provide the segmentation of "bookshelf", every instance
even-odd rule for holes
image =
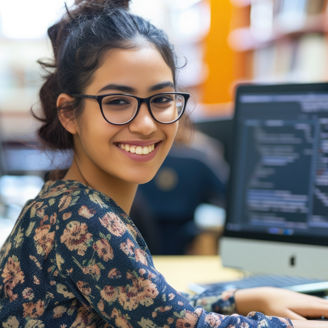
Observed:
[[[328,79],[328,13],[327,8],[328,0],[231,0],[233,7],[233,12],[229,42],[236,55],[236,81],[242,80],[264,82],[297,81],[323,81]]]

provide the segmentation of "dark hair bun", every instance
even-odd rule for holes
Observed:
[[[75,0],[75,5],[80,7],[81,6],[87,8],[94,8],[105,7],[116,8],[129,9],[129,6],[130,0]]]
[[[51,41],[54,52],[55,59],[57,58],[58,44],[65,36],[69,31],[68,25],[73,22],[78,24],[80,19],[84,17],[93,16],[103,12],[106,9],[121,9],[128,10],[129,6],[130,0],[75,0],[72,8],[68,8],[65,2],[66,12],[66,17],[63,17],[63,19],[51,26],[48,30],[48,35]]]

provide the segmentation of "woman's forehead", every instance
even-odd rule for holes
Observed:
[[[134,88],[139,88],[147,87],[149,88],[153,85],[167,81],[173,81],[173,74],[170,67],[167,64],[158,50],[154,46],[147,44],[145,45],[128,49],[110,49],[104,53],[101,63],[93,75],[90,83],[88,89],[92,88],[94,92],[102,89],[105,85],[112,84],[116,84],[130,86]]]

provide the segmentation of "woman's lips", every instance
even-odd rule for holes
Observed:
[[[120,142],[116,143],[116,146],[125,154],[131,159],[137,161],[148,161],[154,158],[159,148],[161,141],[157,142],[154,142],[145,144],[143,141],[143,143],[137,142],[129,142],[131,143]]]
[[[119,143],[118,146],[120,149],[124,150],[133,154],[142,155],[147,155],[152,152],[153,152],[155,148],[155,144],[153,143],[154,144],[144,146],[140,145],[127,144],[123,143]]]

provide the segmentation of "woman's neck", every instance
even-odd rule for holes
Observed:
[[[75,156],[71,166],[65,175],[64,180],[75,180],[83,183],[94,189],[99,191],[105,194],[111,198],[128,214],[129,214],[135,195],[138,186],[137,184],[127,183],[114,177],[108,175],[103,172],[93,172],[92,175],[88,173],[87,167],[83,167],[79,162]]]

